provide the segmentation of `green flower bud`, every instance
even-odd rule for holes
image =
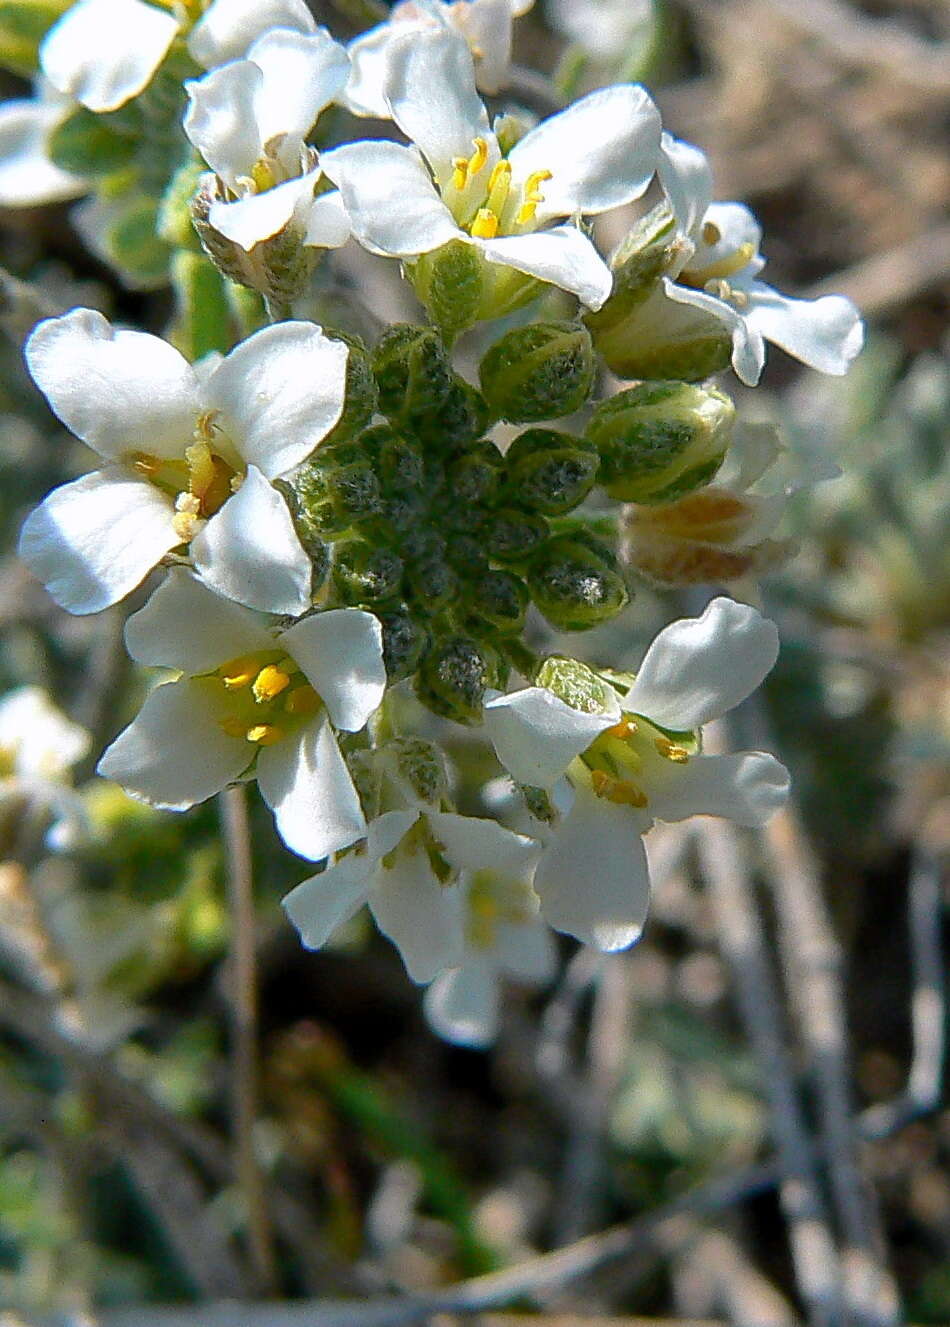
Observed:
[[[630,379],[677,379],[685,381],[700,381],[727,367],[730,363],[732,344],[729,332],[720,320],[700,309],[671,300],[659,286],[637,303],[615,324],[606,328],[593,327],[588,318],[596,348],[611,370],[620,377]]]
[[[445,560],[447,547],[445,538],[435,530],[422,524],[408,532],[402,544],[402,552],[407,559],[420,563]]]
[[[430,616],[434,616],[457,599],[459,592],[459,580],[457,574],[447,562],[441,559],[432,558],[415,561],[407,568],[406,583],[414,605],[421,611]]]
[[[339,420],[321,444],[322,448],[352,438],[368,425],[377,408],[377,389],[369,354],[360,338],[343,331],[325,328],[325,334],[331,339],[343,342],[348,348],[346,368],[345,395],[343,409]]]
[[[383,538],[395,537],[397,542],[411,534],[428,515],[428,507],[424,496],[420,493],[408,489],[385,498],[383,505]]]
[[[588,629],[612,618],[626,606],[630,596],[623,579],[613,567],[610,551],[604,548],[602,557],[584,541],[560,537],[551,539],[530,561],[526,574],[527,584],[536,605],[553,627],[569,631]]]
[[[341,599],[348,604],[374,603],[390,599],[399,593],[404,569],[402,561],[396,553],[386,547],[379,547],[364,540],[350,540],[336,544],[334,551],[333,578]]]
[[[283,497],[289,509],[297,537],[310,559],[312,567],[311,590],[313,594],[324,584],[329,574],[331,558],[329,545],[324,541],[314,522],[302,507],[297,493],[287,481],[279,479],[274,481],[275,486]]]
[[[485,546],[491,559],[504,563],[517,563],[523,561],[536,551],[549,535],[549,527],[542,517],[513,508],[505,508],[494,513],[487,525],[485,535]]]
[[[585,439],[552,430],[536,428],[525,431],[515,439],[505,456],[509,487],[513,498],[522,504],[545,515],[559,515],[573,510],[589,493],[596,480],[599,458],[596,447]]]
[[[448,468],[447,479],[450,502],[467,507],[491,505],[498,493],[505,464],[502,455],[493,443],[486,441],[467,450]]]
[[[366,457],[371,459],[384,490],[388,493],[422,489],[426,481],[425,457],[418,443],[387,425],[377,425],[363,431],[358,440],[361,451]]]
[[[448,780],[443,753],[434,743],[421,738],[396,738],[383,747],[383,755],[391,775],[409,796],[430,806],[438,807],[448,795]]]
[[[476,534],[458,533],[452,538],[447,548],[446,556],[453,567],[463,578],[473,578],[488,570],[489,562],[483,538]]]
[[[544,661],[535,678],[535,684],[548,690],[573,708],[587,714],[598,714],[607,712],[616,698],[616,694],[606,681],[585,663],[571,658],[560,656],[551,656]]]
[[[430,635],[425,626],[404,607],[395,610],[376,614],[382,626],[383,657],[389,683],[394,683],[415,673],[430,644]]]
[[[174,173],[163,195],[158,213],[157,228],[160,236],[175,248],[202,251],[192,219],[192,201],[207,170],[199,160],[189,160]]]
[[[579,409],[589,396],[594,384],[595,364],[590,334],[579,324],[565,322],[533,323],[513,330],[491,346],[482,359],[479,372],[483,394],[496,418],[517,422],[539,421],[568,415]]]
[[[453,374],[452,384],[448,395],[438,410],[430,415],[416,417],[412,430],[423,444],[442,455],[447,455],[481,437],[491,422],[489,407],[479,392],[457,374]]]
[[[378,517],[382,511],[383,505],[378,478],[370,465],[364,462],[355,462],[344,465],[331,465],[322,460],[318,451],[316,459],[304,464],[291,482],[302,517],[317,535],[337,534]]]
[[[521,631],[524,625],[530,597],[522,580],[510,572],[499,570],[489,570],[475,581],[467,595],[473,632],[486,625],[493,630],[503,634],[513,634]]]
[[[379,408],[394,424],[410,427],[415,418],[437,413],[450,392],[452,381],[452,369],[439,333],[434,328],[407,324],[396,324],[385,332],[373,350],[372,363],[379,391]]]
[[[612,257],[613,291],[600,310],[586,314],[584,320],[599,347],[598,336],[616,327],[655,291],[663,275],[670,271],[680,253],[681,241],[677,240],[675,220],[667,204],[661,203],[635,224]]]
[[[434,644],[422,662],[416,681],[416,693],[421,702],[435,713],[465,724],[474,724],[480,721],[484,695],[487,688],[503,686],[506,679],[506,671],[500,657],[487,645],[461,635],[440,638]]]
[[[647,503],[671,501],[708,482],[719,469],[728,447],[736,409],[728,396],[717,390],[678,382],[646,382],[615,395],[597,406],[587,428],[587,438],[597,446],[601,459],[599,480],[610,496],[620,500]]]
[[[423,255],[406,269],[418,297],[449,343],[476,321],[480,314],[484,285],[484,263],[475,246],[460,240],[453,240],[434,251]]]

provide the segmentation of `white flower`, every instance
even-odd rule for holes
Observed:
[[[79,0],[50,29],[40,46],[40,66],[53,87],[96,113],[115,110],[143,91],[159,68],[179,30],[179,21],[165,10],[139,0]]]
[[[538,900],[530,882],[537,859],[537,850],[525,856],[519,873],[481,869],[472,874],[465,889],[465,949],[460,966],[439,973],[425,994],[424,1009],[429,1023],[440,1036],[455,1043],[475,1047],[489,1046],[497,1036],[502,981],[506,976],[528,985],[542,985],[555,974],[557,955],[552,933],[540,916]]]
[[[725,322],[733,338],[732,362],[737,375],[750,386],[758,382],[765,360],[765,340],[771,341],[814,369],[833,375],[844,374],[864,343],[864,327],[856,307],[843,296],[825,296],[813,301],[788,298],[756,278],[766,263],[758,251],[763,232],[751,212],[739,203],[713,203],[711,169],[702,151],[663,133],[658,173],[674,216],[682,252],[671,277],[664,277],[665,294],[679,303],[693,306]]]
[[[597,60],[629,63],[631,53],[638,54],[648,51],[654,39],[657,17],[653,0],[547,0],[546,13],[552,25]]]
[[[309,606],[311,565],[295,534],[287,505],[270,481],[301,463],[339,419],[344,400],[347,347],[326,338],[315,324],[289,321],[263,329],[238,345],[206,375],[200,375],[170,344],[142,332],[114,329],[102,315],[85,308],[40,323],[25,347],[30,373],[63,423],[105,460],[103,468],[54,490],[23,524],[19,554],[60,605],[80,615],[98,611],[126,596],[167,552],[190,542],[191,556],[205,580],[219,592],[264,611],[295,614]]]
[[[314,614],[281,631],[270,619],[214,594],[185,569],[176,567],[126,627],[126,643],[132,657],[145,665],[181,670],[182,678],[155,687],[135,720],[104,753],[97,772],[121,784],[132,795],[159,807],[181,810],[203,801],[237,780],[254,776],[286,845],[304,858],[319,860],[362,837],[367,829],[359,800],[333,730],[356,731],[363,727],[382,699],[386,683],[379,622],[360,609],[340,609]]]
[[[314,199],[314,190],[321,177],[316,154],[304,141],[321,111],[337,96],[350,73],[347,52],[322,29],[307,34],[279,27],[265,33],[249,48],[246,59],[236,60],[185,84],[191,102],[184,119],[185,133],[221,181],[228,196],[210,205],[209,225],[246,250],[281,231],[293,218],[303,233],[305,243],[322,247],[340,247],[350,235],[347,219],[336,191]]]
[[[69,773],[72,767],[88,753],[91,739],[87,730],[67,719],[40,687],[28,686],[13,691],[0,698],[0,811],[12,810],[21,814],[24,801],[45,809],[52,821],[44,839],[48,847],[57,851],[65,850],[75,842],[86,825],[86,814],[82,801],[69,785]]]
[[[470,873],[488,869],[510,874],[522,872],[536,854],[536,841],[503,828],[494,821],[416,808],[386,811],[371,822],[365,845],[340,857],[323,872],[302,882],[284,900],[284,907],[308,948],[320,948],[337,928],[367,903],[380,930],[398,946],[411,979],[426,984],[445,969],[458,966],[465,954],[465,889]]]
[[[393,42],[388,58],[387,94],[393,118],[415,147],[375,140],[349,144],[323,155],[323,170],[338,184],[357,239],[372,252],[405,259],[427,254],[454,240],[475,246],[484,259],[570,291],[591,308],[599,308],[610,292],[611,274],[589,239],[575,224],[550,224],[560,219],[600,213],[628,202],[644,193],[655,168],[660,129],[659,114],[644,89],[627,84],[600,89],[531,130],[504,155],[475,87],[472,59],[465,43],[447,31],[426,31]]]
[[[88,180],[61,169],[50,160],[46,146],[49,137],[72,110],[72,103],[55,92],[45,80],[38,80],[35,98],[6,101],[0,107],[0,206],[15,207],[41,205],[78,197],[89,188]]]
[[[187,46],[192,57],[206,69],[212,69],[229,61],[243,58],[257,39],[271,29],[285,29],[304,34],[316,32],[317,26],[304,0],[213,0],[188,35]]]
[[[649,879],[642,837],[656,819],[675,822],[699,814],[720,815],[747,826],[760,826],[783,803],[788,791],[788,772],[772,756],[758,751],[716,756],[702,755],[697,729],[737,705],[759,685],[777,660],[778,637],[775,625],[747,606],[717,597],[698,619],[679,620],[661,631],[650,646],[631,686],[593,698],[586,713],[539,686],[492,698],[485,707],[485,726],[501,761],[517,782],[551,790],[567,772],[574,798],[543,855],[534,882],[548,923],[604,950],[623,948],[639,938],[649,904]]]
[[[477,88],[489,94],[496,94],[506,85],[511,61],[513,20],[532,9],[534,0],[434,0],[401,0],[391,10],[388,20],[366,31],[349,44],[352,72],[342,100],[355,115],[387,119],[390,113],[385,91],[388,74],[388,59],[394,39],[433,29],[454,27],[467,43],[473,57]]]

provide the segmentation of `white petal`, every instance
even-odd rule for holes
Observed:
[[[154,456],[180,457],[191,440],[200,409],[197,380],[192,369],[175,348],[159,338],[138,331],[116,330],[98,311],[80,308],[40,323],[27,342],[24,351],[30,373],[59,419],[77,436],[102,455],[113,459],[142,450]]]
[[[253,756],[253,748],[241,738],[230,737],[219,724],[226,717],[227,697],[221,688],[203,679],[189,679],[156,687],[147,698],[139,714],[104,753],[97,767],[97,773],[122,785],[132,795],[159,807],[181,810],[210,798],[243,773]]]
[[[20,534],[19,555],[59,605],[76,614],[95,613],[115,603],[135,588],[164,554],[181,542],[173,526],[174,511],[170,499],[151,485],[116,466],[89,474],[54,490],[26,520]]]
[[[512,49],[512,20],[514,16],[511,0],[470,0],[466,4],[453,6],[449,11],[453,20],[463,34],[475,58],[475,75],[478,88],[490,94],[497,94],[508,82]]]
[[[286,501],[255,466],[250,466],[238,492],[228,499],[191,541],[191,554],[196,568],[209,586],[218,593],[261,612],[297,616],[311,606],[312,565],[297,536]]]
[[[348,731],[359,731],[379,706],[385,691],[386,677],[382,651],[382,631],[378,620],[371,613],[357,609],[334,609],[311,615],[283,632],[279,638],[280,644],[298,664],[322,699],[334,725]]]
[[[207,70],[229,61],[244,57],[254,41],[270,28],[287,28],[304,33],[316,31],[316,24],[304,0],[268,0],[263,4],[258,0],[214,0],[191,31],[187,43],[190,54]]]
[[[277,27],[263,34],[248,51],[247,58],[262,70],[263,84],[257,101],[256,116],[264,144],[280,133],[287,136],[286,150],[277,153],[287,169],[299,169],[299,148],[321,112],[337,95],[346,83],[350,65],[346,50],[323,29],[304,34]]]
[[[340,193],[334,190],[314,199],[306,216],[305,245],[323,248],[338,248],[345,244],[351,233],[351,224]]]
[[[790,777],[785,767],[768,753],[746,752],[736,754],[692,757],[684,766],[664,761],[668,768],[661,786],[653,776],[649,781],[650,811],[660,819],[667,821],[681,821],[695,815],[713,815],[728,818],[743,826],[760,827],[786,802],[790,785]]]
[[[355,236],[364,247],[375,253],[395,257],[412,256],[431,251],[456,238],[466,238],[457,226],[449,210],[442,201],[421,159],[413,150],[391,142],[365,141],[343,146],[321,156],[321,168],[338,187]]]
[[[86,192],[89,186],[87,181],[56,166],[49,158],[46,148],[47,138],[64,117],[64,107],[31,99],[6,101],[0,108],[0,206],[15,207],[42,205],[76,197]]]
[[[367,901],[370,888],[372,863],[367,854],[350,853],[321,873],[304,880],[282,900],[282,905],[289,918],[300,934],[301,943],[309,949],[317,949],[323,946],[336,930],[353,916]]]
[[[732,335],[732,365],[740,380],[751,387],[757,384],[765,361],[765,349],[763,337],[732,304],[706,292],[672,282],[669,278],[663,278],[663,287],[667,297],[678,303],[690,305],[711,315],[726,325]]]
[[[458,870],[496,870],[518,876],[527,875],[535,865],[540,848],[536,840],[504,828],[494,820],[465,816],[452,813],[430,813],[427,817],[435,837],[440,843],[450,864]]]
[[[209,209],[208,221],[212,228],[248,252],[257,244],[278,234],[296,217],[306,221],[313,199],[313,188],[320,176],[319,170],[305,176],[289,180],[259,194],[252,194],[234,201],[215,201]]]
[[[419,147],[440,184],[452,179],[454,157],[471,158],[476,137],[484,138],[488,147],[488,156],[483,171],[490,171],[500,154],[485,108],[476,90],[472,56],[467,44],[460,34],[446,27],[420,31],[413,26],[413,31],[392,40],[386,90],[393,118],[405,135]]]
[[[45,74],[54,87],[96,112],[115,110],[143,90],[159,67],[179,29],[179,23],[169,14],[140,0],[79,0],[50,29],[40,46],[40,63]]]
[[[256,64],[241,59],[217,69],[199,79],[185,82],[190,103],[183,120],[183,128],[189,140],[199,151],[210,168],[233,188],[238,177],[250,175],[256,162],[261,156],[265,139],[259,126],[256,108],[264,83],[264,76]]]
[[[266,619],[215,593],[184,567],[171,568],[143,608],[128,618],[125,629],[125,643],[131,657],[143,665],[176,669],[190,675],[211,672],[226,662],[255,651],[273,649],[273,638],[266,628]]]
[[[500,995],[497,975],[494,968],[484,962],[470,961],[462,967],[441,972],[425,992],[423,1007],[427,1020],[437,1035],[453,1043],[474,1048],[488,1047],[496,1038],[498,1030]]]
[[[366,834],[366,824],[358,797],[329,722],[324,714],[317,722],[309,724],[297,735],[263,748],[260,752],[256,769],[258,785],[265,801],[273,812],[277,829],[286,846],[305,859],[317,861],[348,846]]]
[[[526,984],[542,984],[553,978],[557,965],[557,950],[551,930],[540,920],[532,922],[516,924],[502,923],[497,928],[494,953],[496,961],[501,971]]]
[[[718,202],[710,204],[703,218],[703,224],[697,239],[695,256],[688,261],[687,267],[702,270],[710,264],[732,258],[743,245],[750,246],[754,255],[741,270],[743,275],[761,270],[764,262],[759,253],[762,237],[761,225],[748,207],[737,202]],[[711,242],[707,241],[701,232],[711,226],[719,236]]]
[[[410,854],[399,852],[391,868],[377,871],[369,902],[378,927],[399,949],[411,980],[420,983],[430,982],[443,968],[455,966],[461,959],[464,943],[462,890],[456,885],[441,885],[434,875],[423,853]]]
[[[575,803],[543,855],[534,880],[544,918],[550,925],[606,952],[626,948],[639,938],[648,913],[650,894],[647,862],[641,834],[644,822],[634,809],[598,798],[587,789],[577,789]]]
[[[845,297],[832,295],[813,300],[798,300],[782,295],[763,283],[755,282],[742,287],[749,296],[750,304],[745,316],[750,328],[807,365],[821,372],[838,376],[845,374],[864,344],[864,326],[857,308]]]
[[[353,115],[383,119],[390,119],[390,108],[385,92],[389,63],[389,53],[392,40],[401,31],[388,21],[379,24],[356,38],[347,47],[351,62],[351,72],[341,99]]]
[[[709,603],[700,618],[680,619],[662,630],[649,647],[632,686],[622,702],[624,710],[640,714],[661,726],[676,731],[693,730],[730,710],[757,689],[778,658],[779,638],[775,624],[751,607],[720,596]]]
[[[567,224],[546,230],[489,240],[478,240],[478,246],[486,258],[536,277],[575,295],[590,309],[599,310],[612,291],[612,277],[609,269],[589,238],[573,225]]]
[[[3,754],[5,764],[10,760],[15,774],[22,777],[60,777],[88,752],[91,740],[87,730],[72,722],[53,704],[45,691],[38,686],[24,686],[7,693],[0,701],[0,750]]]
[[[510,694],[496,696],[486,703],[483,713],[485,729],[501,762],[517,783],[548,789],[562,776],[572,760],[586,750],[599,734],[620,720],[620,707],[607,713],[588,714],[571,707],[545,688],[531,687]]]
[[[645,90],[637,85],[623,84],[596,90],[563,111],[543,121],[514,146],[510,154],[513,186],[520,187],[530,174],[543,170],[552,171],[552,178],[540,184],[543,201],[538,206],[536,216],[539,223],[555,217],[598,213],[637,199],[647,188],[657,165],[661,128],[659,111]]]
[[[221,412],[221,425],[246,463],[256,465],[268,479],[274,479],[302,462],[337,422],[344,407],[347,347],[343,342],[330,340],[316,324],[291,320],[263,328],[234,348],[214,371],[205,387],[208,406]]]
[[[390,853],[419,818],[419,812],[415,810],[398,810],[384,813],[373,820],[369,825],[367,839],[367,849],[370,857],[375,863]]]
[[[693,239],[698,238],[701,224],[713,198],[713,182],[711,166],[705,154],[698,148],[684,141],[675,139],[671,134],[663,132],[657,169],[658,177],[674,214],[678,230],[684,235]]]

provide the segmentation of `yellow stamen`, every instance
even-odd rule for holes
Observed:
[[[176,514],[173,518],[172,524],[176,534],[184,544],[191,541],[196,531],[196,526],[200,513],[200,500],[192,494],[180,493],[176,500]]]
[[[479,238],[492,239],[497,235],[499,226],[498,218],[490,208],[480,208],[477,213],[471,227],[471,236]]]
[[[186,449],[185,457],[189,470],[189,491],[198,497],[202,497],[215,479],[216,467],[208,442],[198,441]]]
[[[704,243],[711,246],[718,243],[722,237],[720,229],[712,221],[706,221],[702,227],[701,235]]]
[[[689,275],[693,281],[703,284],[715,279],[726,278],[740,271],[747,266],[755,254],[755,246],[750,242],[746,242],[731,254],[700,269],[690,271]]]
[[[276,177],[271,164],[263,159],[259,159],[252,168],[251,176],[256,192],[260,193],[273,188],[276,183]]]
[[[292,690],[286,697],[284,703],[284,708],[287,713],[297,716],[305,716],[315,713],[321,704],[319,696],[311,686],[303,685]]]
[[[475,149],[467,164],[467,173],[469,180],[479,173],[487,162],[488,154],[488,145],[486,140],[480,136],[473,139]]]
[[[276,743],[284,737],[284,730],[277,725],[265,724],[258,724],[246,730],[245,735],[247,741],[262,746],[268,746]]]
[[[260,661],[255,655],[247,655],[235,659],[221,666],[217,671],[227,689],[236,690],[247,686],[253,681],[260,671]]]
[[[453,172],[452,183],[454,188],[460,191],[466,187],[468,176],[468,160],[463,157],[456,157],[452,159]]]
[[[684,764],[689,761],[689,753],[686,748],[675,744],[664,738],[659,737],[654,740],[655,748],[661,756],[675,763]]]
[[[493,167],[489,180],[488,193],[485,206],[499,218],[506,205],[510,191],[511,167],[509,161],[501,160]]]
[[[631,720],[624,718],[617,724],[606,730],[605,735],[623,739],[633,736],[637,731],[637,724]]]
[[[516,215],[516,224],[522,225],[528,223],[534,219],[538,205],[544,200],[544,196],[540,189],[540,185],[552,178],[552,172],[548,170],[539,170],[529,175],[523,187],[523,202]]]
[[[268,664],[257,673],[252,686],[252,691],[256,702],[260,704],[271,701],[290,685],[290,676],[275,664]]]
[[[596,795],[613,803],[641,808],[645,807],[648,801],[647,797],[636,785],[629,781],[616,779],[602,770],[593,770],[591,774],[592,787]]]

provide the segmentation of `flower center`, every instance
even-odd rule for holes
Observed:
[[[748,297],[745,292],[732,286],[728,278],[743,270],[755,257],[755,244],[746,241],[733,252],[703,266],[684,269],[678,279],[682,283],[710,294],[741,309],[748,305]],[[703,226],[702,237],[707,244],[717,244],[722,236],[717,227],[708,222]]]
[[[144,452],[133,453],[130,459],[134,469],[158,488],[174,497],[176,514],[173,520],[174,528],[183,543],[189,542],[197,532],[199,524],[219,510],[224,503],[240,486],[244,476],[215,448],[217,428],[214,412],[208,412],[198,417],[193,443],[185,449],[182,459],[160,457]]]
[[[603,732],[571,767],[571,776],[586,783],[597,796],[613,803],[643,809],[649,805],[649,769],[656,756],[675,765],[686,764],[699,743],[690,735],[686,735],[683,744],[672,741],[641,716],[625,714],[619,723]]]
[[[499,926],[503,924],[527,924],[536,916],[537,906],[531,888],[525,881],[500,876],[488,869],[474,872],[470,882],[467,902],[466,937],[473,949],[492,950],[497,943]]]
[[[208,679],[226,695],[225,713],[219,720],[220,727],[230,736],[239,737],[256,746],[268,746],[280,741],[317,713],[322,705],[319,695],[305,679],[295,661],[278,650],[256,652],[236,658],[220,666]]]
[[[428,820],[424,815],[420,815],[395,847],[383,860],[384,867],[391,869],[395,864],[399,856],[413,857],[423,855],[436,878],[443,887],[455,883],[457,873],[445,857],[445,846],[436,837]]]
[[[533,224],[538,205],[545,199],[540,187],[553,175],[550,170],[538,170],[527,177],[519,191],[512,191],[512,169],[509,161],[504,158],[495,164],[486,181],[477,181],[485,169],[489,154],[487,141],[480,136],[473,140],[473,153],[469,158],[459,157],[453,159],[452,189],[456,196],[451,207],[458,223],[475,238],[490,239],[500,234],[512,234]]]

